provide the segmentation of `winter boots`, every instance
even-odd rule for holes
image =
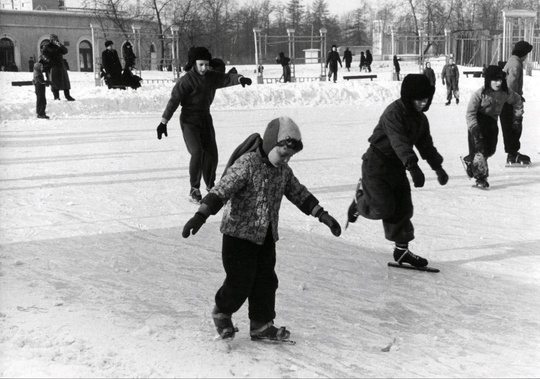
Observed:
[[[428,261],[426,259],[419,256],[411,252],[408,248],[404,248],[396,246],[393,255],[395,261],[399,264],[406,263],[416,267],[424,267],[428,265]]]
[[[217,331],[220,337],[225,340],[231,340],[235,337],[235,333],[239,330],[233,325],[232,318],[232,314],[221,313],[219,309],[215,306],[212,312],[212,317]]]
[[[277,328],[273,325],[273,321],[266,323],[261,323],[251,320],[250,325],[250,335],[252,340],[262,340],[281,341],[288,340],[290,336],[290,332],[284,327]]]
[[[526,155],[521,154],[518,152],[519,153],[512,154],[508,154],[507,157],[507,164],[511,165],[516,164],[527,165],[531,163],[530,157]]]

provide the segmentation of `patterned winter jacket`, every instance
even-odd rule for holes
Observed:
[[[305,213],[309,213],[312,209],[305,209],[301,208],[309,197],[314,199],[313,195],[298,180],[293,173],[292,169],[286,164],[276,167],[266,163],[258,152],[251,152],[241,156],[227,171],[226,175],[209,192],[218,196],[223,203],[227,202],[224,211],[220,231],[224,234],[234,237],[248,240],[259,245],[263,244],[270,224],[274,241],[279,239],[278,231],[279,211],[283,195]],[[317,200],[311,207],[318,204]]]
[[[499,116],[505,103],[513,105],[514,111],[514,117],[521,117],[524,113],[522,100],[520,95],[510,89],[508,92],[501,90],[497,91],[489,90],[484,93],[484,86],[475,92],[471,97],[466,113],[466,119],[469,132],[478,125],[477,118],[477,113],[481,113],[490,116],[496,120]]]
[[[380,118],[378,124],[375,128],[372,135],[368,140],[372,146],[387,156],[390,162],[401,162],[406,169],[416,165],[419,160],[413,148],[417,148],[422,158],[426,160],[432,169],[436,169],[442,166],[443,159],[433,144],[428,120],[424,113],[408,109],[401,100],[396,100],[387,107]]]
[[[202,75],[198,74],[194,67],[178,80],[172,91],[171,96],[162,117],[167,120],[171,119],[178,106],[182,104],[182,111],[187,111],[203,113],[208,113],[211,105],[214,99],[216,90],[221,88],[240,84],[239,79],[244,76],[237,74],[227,74],[216,71],[209,71]]]
[[[523,94],[523,63],[519,57],[512,55],[504,67],[503,70],[507,75],[506,79],[507,81],[508,88],[512,90],[518,94],[522,96]]]

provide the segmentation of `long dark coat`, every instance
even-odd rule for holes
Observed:
[[[107,77],[106,81],[109,87],[113,85],[122,85],[122,68],[121,63],[119,59],[117,51],[113,49],[105,49],[102,53],[102,62],[103,68],[108,76]]]
[[[338,62],[340,66],[342,66],[342,62],[338,52],[336,51],[330,51],[328,54],[326,62],[326,66],[328,67],[329,66],[330,71],[335,72],[339,71],[338,70]]]
[[[353,57],[352,56],[352,52],[349,50],[345,50],[344,53],[343,60],[345,61],[346,67],[346,68],[350,68]]]
[[[51,42],[44,47],[42,54],[48,58],[49,62],[49,67],[48,76],[51,83],[51,90],[69,90],[71,87],[68,73],[65,65],[63,56],[69,51],[63,44],[57,45]]]

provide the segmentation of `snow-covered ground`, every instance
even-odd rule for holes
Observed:
[[[0,377],[536,377],[540,371],[540,127],[540,73],[525,78],[526,109],[521,150],[533,158],[530,168],[506,168],[501,138],[496,155],[490,159],[490,191],[473,190],[458,158],[467,151],[465,111],[470,94],[481,86],[483,78],[461,77],[461,104],[444,107],[445,91],[439,79],[435,100],[428,114],[436,146],[445,158],[444,166],[451,177],[446,187],[439,186],[433,172],[422,162],[427,179],[425,187],[413,190],[417,238],[410,247],[442,271],[434,274],[387,268],[393,245],[384,239],[380,222],[360,219],[336,239],[326,227],[285,201],[281,212],[277,272],[280,279],[276,324],[288,326],[297,345],[265,345],[249,341],[246,306],[233,316],[240,330],[229,354],[216,336],[210,316],[214,294],[222,282],[220,215],[210,218],[197,235],[183,240],[180,229],[197,209],[188,200],[188,158],[176,115],[169,125],[169,137],[157,141],[155,130],[173,84],[146,84],[137,91],[113,91],[94,86],[92,74],[70,73],[75,102],[53,101],[49,91],[47,112],[52,120],[36,120],[33,87],[11,87],[11,81],[31,80],[31,73],[0,73],[0,343]],[[219,176],[230,153],[249,133],[263,132],[268,120],[281,115],[290,115],[301,127],[306,148],[289,162],[298,177],[344,226],[345,215],[359,177],[361,157],[367,146],[367,140],[383,109],[399,95],[399,82],[391,81],[390,62],[375,64],[376,81],[347,81],[327,82],[239,86],[218,91],[212,110],[221,158]],[[317,76],[318,67],[296,66],[297,76]],[[280,67],[267,65],[265,76],[280,77]],[[145,79],[170,77],[170,73],[142,72]],[[252,66],[238,66],[240,72],[255,79]],[[403,74],[416,69],[402,62]],[[440,72],[441,62],[433,62],[435,72]]]

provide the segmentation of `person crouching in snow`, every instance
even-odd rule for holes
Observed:
[[[210,113],[210,109],[217,89],[240,84],[244,87],[252,84],[252,80],[239,74],[223,73],[210,69],[211,53],[204,47],[195,47],[188,52],[188,63],[184,68],[187,73],[178,80],[172,91],[171,96],[163,113],[161,122],[157,128],[157,138],[161,139],[163,134],[167,137],[167,124],[172,117],[177,108],[181,105],[180,124],[187,149],[191,156],[189,165],[190,185],[190,202],[200,203],[202,196],[200,191],[201,177],[205,182],[208,191],[214,186],[218,161],[218,152],[213,121]]]
[[[415,147],[436,173],[439,183],[444,186],[448,180],[448,175],[442,167],[443,158],[434,146],[430,132],[428,119],[424,113],[429,109],[435,89],[424,74],[409,74],[404,78],[401,88],[401,97],[386,108],[368,141],[371,145],[363,156],[362,173],[354,200],[348,209],[348,222],[355,222],[359,215],[372,220],[382,220],[386,239],[395,242],[394,259],[399,264],[405,263],[418,267],[428,266],[428,260],[410,252],[408,244],[415,238],[412,221],[413,209],[410,185],[406,174],[407,170],[412,178],[415,187],[423,187],[426,178],[418,165],[419,160],[413,149]]]
[[[253,340],[267,339],[276,340],[288,339],[291,333],[284,328],[276,328],[273,323],[275,316],[275,295],[279,284],[275,270],[279,212],[282,199],[284,195],[304,213],[316,217],[329,228],[336,237],[342,233],[339,223],[320,206],[318,201],[296,177],[288,164],[291,157],[303,149],[300,130],[295,122],[287,117],[279,117],[269,123],[262,138],[254,133],[235,150],[221,179],[203,199],[198,211],[184,226],[182,234],[184,238],[195,235],[210,215],[215,215],[226,204],[220,229],[223,234],[222,258],[226,276],[224,283],[215,296],[215,305],[212,315],[218,334],[224,339],[232,339],[236,331],[232,321],[232,314],[239,310],[245,301],[249,301],[250,335]]]
[[[468,129],[468,136],[469,154],[463,158],[467,176],[476,179],[476,186],[484,188],[490,187],[487,179],[489,175],[487,159],[495,153],[498,139],[498,130],[497,119],[500,115],[505,104],[513,106],[513,124],[515,129],[521,129],[523,110],[522,97],[517,93],[509,89],[505,78],[507,74],[498,66],[492,65],[487,67],[484,74],[485,80],[483,86],[472,95],[467,109],[466,118]]]

